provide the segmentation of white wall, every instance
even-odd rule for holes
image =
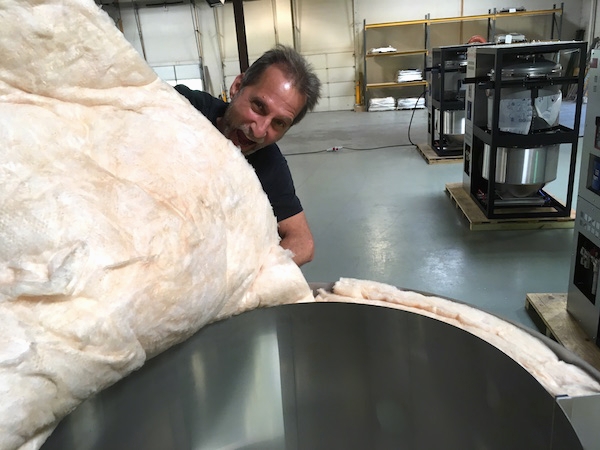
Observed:
[[[494,9],[499,10],[506,7],[523,6],[528,10],[546,10],[562,4],[546,0],[521,0],[517,4],[504,0],[449,0],[444,2],[429,0],[411,2],[391,0],[245,0],[244,7],[247,40],[250,63],[278,42],[294,46],[313,64],[324,86],[324,95],[317,110],[337,110],[352,109],[354,105],[355,81],[362,69],[363,23],[392,22],[424,18],[428,14],[433,18],[485,14]],[[204,58],[204,70],[207,77],[205,89],[218,96],[224,88],[228,89],[239,70],[235,24],[232,3],[227,3],[221,7],[210,8],[205,2],[197,1],[200,47],[196,43],[191,5],[138,9],[147,62],[152,66],[199,63],[199,52]],[[564,5],[562,40],[572,39],[577,29],[589,27],[593,6],[598,0],[568,0]],[[142,49],[133,9],[128,0],[120,0],[125,37],[142,53]]]
[[[136,25],[134,10],[131,6],[121,6],[121,14],[125,38],[134,45],[138,52],[142,53],[142,40],[147,61],[152,65],[171,64],[181,62],[189,63],[199,60],[194,33],[189,5],[173,7],[143,8],[138,9],[142,39],[140,39],[139,29]]]
[[[592,43],[591,42],[593,38],[600,35],[600,7],[598,4],[598,0],[584,0],[582,7],[582,13],[583,17],[589,17],[588,31],[586,34],[588,42]]]
[[[351,110],[354,105],[354,86],[355,72],[353,18],[352,0],[305,0],[289,1],[253,0],[244,2],[244,11],[249,59],[251,63],[267,50],[277,43],[292,45],[313,65],[323,85],[323,95],[315,111],[342,110]],[[223,33],[225,37],[225,47],[224,58],[227,88],[240,71],[238,59],[233,6],[227,2],[223,7],[219,7]],[[295,31],[292,26],[293,20],[295,24]],[[295,11],[291,7],[295,2]]]
[[[348,110],[354,107],[354,89],[355,69],[353,11],[352,0],[300,0],[293,2],[286,0],[253,0],[244,2],[244,15],[250,64],[264,52],[278,43],[294,46],[312,63],[323,84],[323,96],[316,110]],[[196,8],[200,34],[200,49],[196,44],[192,16],[194,12],[190,5],[181,5],[138,9],[139,27],[132,3],[121,3],[121,15],[125,36],[146,59],[151,66],[180,65],[199,61],[199,53],[204,57],[205,89],[215,95],[219,95],[230,87],[235,77],[240,73],[235,22],[232,3],[212,8],[204,2],[198,2]]]
[[[323,85],[323,94],[317,109],[321,111],[336,110],[352,110],[355,102],[354,88],[355,82],[355,71],[353,11],[353,4],[351,0],[302,0],[297,2],[297,19],[296,24],[298,32],[296,43],[296,47],[314,66]]]

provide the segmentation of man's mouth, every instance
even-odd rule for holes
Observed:
[[[244,132],[240,129],[239,129],[237,130],[236,131],[236,136],[239,146],[243,149],[247,148],[256,144],[256,142],[248,138]]]

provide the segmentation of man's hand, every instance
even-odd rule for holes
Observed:
[[[299,266],[309,262],[314,258],[314,244],[313,237],[311,232],[304,212],[299,213],[283,220],[278,223],[278,231],[281,238],[280,244],[283,248],[291,250],[294,254],[293,260]]]

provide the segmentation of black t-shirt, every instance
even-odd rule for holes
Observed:
[[[271,204],[278,222],[297,214],[303,210],[300,201],[296,195],[292,177],[286,160],[276,144],[272,144],[253,153],[246,157],[247,161],[252,165]],[[174,88],[189,100],[191,104],[213,123],[215,127],[217,119],[223,116],[229,104],[205,92],[190,89],[184,85],[178,85]]]

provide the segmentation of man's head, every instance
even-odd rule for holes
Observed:
[[[307,112],[313,109],[320,96],[320,82],[305,59],[290,47],[278,46],[264,54],[243,74],[237,76],[230,89],[232,100],[224,116],[217,124],[222,133],[240,147],[244,154],[249,154],[279,140],[291,126],[299,122]]]

